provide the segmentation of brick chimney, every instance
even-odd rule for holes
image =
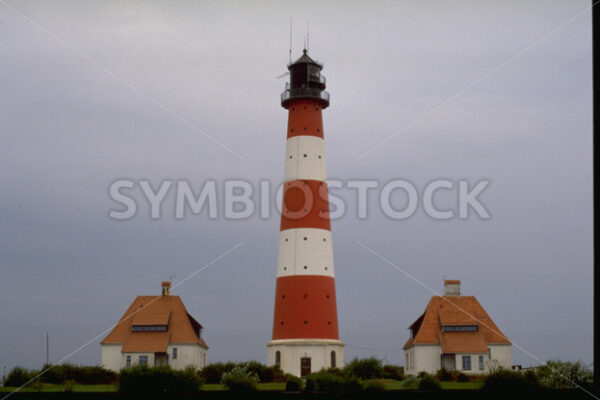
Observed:
[[[167,281],[163,281],[161,285],[162,286],[162,290],[161,294],[165,296],[171,295],[170,294],[171,282]]]
[[[444,283],[444,296],[460,296],[460,280],[445,280]]]

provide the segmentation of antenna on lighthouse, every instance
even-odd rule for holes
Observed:
[[[307,28],[306,41],[306,45],[305,47],[308,52],[309,48],[309,19],[307,19]]]
[[[292,39],[293,23],[293,19],[294,18],[290,17],[290,40],[289,57],[289,62],[291,65],[292,57]]]

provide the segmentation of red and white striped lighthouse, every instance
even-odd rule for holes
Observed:
[[[321,75],[322,65],[311,59],[305,49],[303,55],[296,61],[288,65],[290,80],[281,96],[281,106],[288,110],[288,122],[282,211],[272,340],[268,345],[268,364],[280,366],[284,372],[300,376],[326,368],[343,366],[343,342],[339,341],[333,258],[326,176],[325,150],[322,117],[322,110],[329,106],[329,95],[325,90],[326,78]]]

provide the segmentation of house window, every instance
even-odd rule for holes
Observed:
[[[483,355],[479,355],[479,370],[484,370],[484,357]]]
[[[132,331],[135,332],[163,332],[167,331],[167,326],[165,325],[133,325],[132,327]]]
[[[471,369],[471,356],[462,356],[462,369],[465,371],[470,371]]]
[[[410,367],[409,362],[409,355],[408,351],[405,355],[405,364],[407,369],[411,368]]]
[[[148,356],[144,355],[140,355],[139,358],[138,363],[141,365],[147,365],[148,363]]]
[[[332,368],[336,368],[336,355],[335,351],[331,351],[331,356],[330,354],[331,360],[331,366]]]
[[[278,367],[282,366],[281,365],[281,355],[280,351],[276,351],[275,356],[275,365]]]
[[[478,326],[476,325],[445,325],[441,328],[443,332],[474,332],[478,331]]]
[[[172,350],[172,357],[173,359],[177,359],[178,354],[178,350],[175,346]]]
[[[128,355],[126,357],[126,368],[130,368],[131,366],[131,357],[132,356]]]

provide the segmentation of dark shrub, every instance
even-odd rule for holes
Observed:
[[[483,391],[498,392],[532,391],[539,389],[540,385],[535,374],[522,374],[522,373],[505,369],[498,369],[487,376],[482,387]]]
[[[237,365],[231,362],[226,363],[216,363],[210,364],[206,366],[201,370],[199,374],[205,383],[220,383],[223,373],[231,371]]]
[[[349,376],[353,376],[365,380],[381,378],[382,376],[382,365],[381,361],[374,357],[369,357],[371,358],[359,359],[356,358],[349,363],[344,369]]]
[[[240,392],[245,392],[252,391],[256,390],[256,386],[259,381],[258,377],[254,374],[248,371],[247,367],[243,366],[236,366],[230,371],[224,373],[221,380],[224,385],[231,391]]]
[[[118,374],[99,366],[77,366],[70,364],[61,364],[57,365],[44,365],[43,370],[47,370],[40,378],[43,382],[57,384],[65,383],[67,381],[72,381],[83,384],[107,384],[116,382],[118,379]]]
[[[343,388],[343,384],[344,378],[330,373],[326,371],[321,371],[308,375],[306,378],[305,390],[308,392],[318,391],[323,392],[341,392]]]
[[[433,376],[429,374],[424,374],[420,379],[418,386],[418,390],[427,391],[437,391],[441,390],[441,386],[438,380]]]
[[[420,379],[415,376],[411,375],[409,375],[404,379],[403,384],[403,389],[410,390],[415,390],[417,389],[420,382]]]
[[[151,368],[145,365],[139,365],[132,368],[121,370],[119,382],[119,391],[125,393],[160,393],[164,392],[175,393],[186,393],[197,392],[201,386],[201,381],[196,372],[192,367],[182,371],[176,371],[167,366],[163,366]]]
[[[359,379],[358,378],[353,376],[352,376],[342,378],[343,380],[342,391],[346,393],[354,393],[362,391],[363,388],[361,383]]]
[[[321,392],[338,393],[343,392],[347,393],[358,392],[362,390],[362,386],[356,376],[339,376],[326,371],[321,371],[319,372],[310,374],[306,378],[305,390],[308,392]]]
[[[470,381],[469,377],[466,374],[461,372],[461,373],[458,374],[456,379],[458,383],[459,382],[468,382]]]
[[[63,391],[66,392],[72,392],[74,391],[75,381],[71,380],[67,380],[66,382],[65,380]]]
[[[346,371],[339,368],[331,367],[325,370],[328,373],[341,377],[347,376]]]
[[[298,391],[302,390],[302,383],[303,383],[301,379],[295,376],[289,376],[286,383],[285,390],[288,391]]]
[[[403,380],[404,378],[403,367],[392,365],[384,365],[382,369],[382,378],[386,379]]]
[[[451,381],[455,379],[453,373],[444,368],[440,368],[442,369],[438,370],[435,376],[439,381]]]
[[[364,382],[363,383],[363,390],[367,392],[377,392],[385,390],[384,384],[381,381],[377,380],[369,380]]]
[[[4,386],[13,387],[19,387],[26,384],[31,379],[36,375],[34,372],[21,367],[14,367],[10,372],[5,381]]]
[[[277,366],[273,366],[269,367],[256,361],[248,361],[250,362],[240,363],[239,366],[247,368],[247,371],[257,376],[260,382],[272,382],[276,381],[283,382],[285,381],[285,377],[283,371]]]
[[[276,366],[272,366],[267,368],[271,371],[270,373],[272,377],[270,382],[287,382],[288,378],[287,374],[286,374],[282,371],[280,367]],[[265,381],[261,380],[261,382],[267,382],[269,381]]]

